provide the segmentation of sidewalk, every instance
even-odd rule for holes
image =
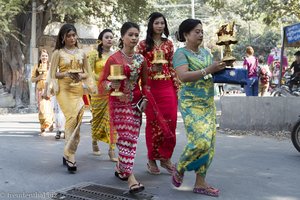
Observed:
[[[110,162],[107,154],[108,148],[107,144],[99,143],[103,156],[97,157],[92,155],[91,148],[90,113],[86,111],[81,130],[81,140],[77,153],[78,172],[70,175],[62,164],[62,156],[64,141],[54,139],[55,132],[45,137],[38,136],[39,127],[37,114],[18,114],[0,115],[0,199],[6,200],[15,199],[45,199],[59,190],[88,182],[120,188],[127,189],[127,184],[114,177],[114,163]],[[280,141],[276,139],[253,136],[231,136],[223,134],[217,134],[216,154],[207,176],[208,183],[221,189],[219,200],[300,200],[299,184],[300,180],[300,155],[294,148],[289,140]],[[177,190],[171,184],[171,176],[161,168],[163,173],[157,176],[148,174],[146,170],[147,155],[143,125],[138,145],[134,171],[137,179],[146,186],[145,192],[154,195],[155,199],[170,200],[176,199],[181,200],[204,200],[214,198],[192,193],[195,176],[193,172],[186,173],[183,185]],[[177,142],[172,161],[177,161],[186,142],[182,118],[178,117]],[[39,194],[39,198],[33,198],[32,194]]]

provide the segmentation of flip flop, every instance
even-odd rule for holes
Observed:
[[[128,177],[123,177],[121,176],[121,172],[119,172],[119,170],[117,166],[115,168],[115,176],[121,180],[123,181],[127,181],[128,179]]]
[[[181,174],[180,175],[180,171],[179,173],[175,164],[172,174],[172,184],[176,187],[180,187],[183,181],[183,176],[185,175]]]
[[[154,166],[151,166],[148,162],[147,165],[147,170],[150,174],[155,175],[159,175],[160,173],[160,171],[158,167]]]
[[[194,193],[201,194],[214,197],[218,197],[219,195],[219,191],[218,189],[214,189],[211,187],[207,187],[209,188],[194,188],[193,191]]]
[[[163,168],[165,168],[171,175],[173,172],[174,166],[172,163],[171,165],[167,165],[167,164],[163,162],[162,161],[160,166]]]
[[[132,185],[129,187],[129,193],[134,194],[138,193],[144,190],[145,188],[141,183],[137,183]]]

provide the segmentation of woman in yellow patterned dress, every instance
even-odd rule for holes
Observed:
[[[109,120],[108,99],[108,93],[103,95],[97,94],[91,95],[92,118],[92,147],[94,155],[100,155],[100,151],[97,142],[101,141],[109,144],[109,149],[108,154],[112,162],[118,162],[114,152],[115,145],[110,139],[110,124]],[[111,48],[113,44],[113,32],[109,29],[105,29],[98,35],[98,40],[99,42],[97,50],[91,52],[88,57],[90,65],[92,69],[94,78],[96,83],[98,83],[100,75],[108,58],[112,53]]]
[[[225,65],[223,62],[213,62],[211,54],[206,49],[199,47],[203,40],[203,32],[201,20],[191,19],[187,19],[180,24],[177,39],[181,42],[186,42],[186,46],[177,50],[173,58],[173,65],[181,82],[182,82],[178,96],[179,100],[179,108],[184,121],[188,143],[185,147],[183,152],[180,157],[179,162],[172,174],[172,181],[174,186],[179,187],[183,180],[184,171],[195,171],[196,175],[196,179],[193,192],[213,196],[219,196],[219,190],[214,188],[206,183],[205,178],[207,170],[212,160],[214,153],[216,126],[216,112],[214,100],[214,87],[211,74],[224,69]]]
[[[57,100],[66,119],[65,128],[65,143],[63,160],[63,164],[67,166],[69,172],[74,173],[77,169],[75,155],[80,139],[80,127],[84,112],[84,105],[82,97],[83,95],[83,81],[88,79],[90,71],[88,61],[86,55],[82,50],[78,48],[77,41],[77,33],[75,27],[70,24],[64,24],[61,28],[58,34],[55,49],[53,53],[51,62],[50,75],[53,80],[54,85],[53,85]],[[90,84],[86,86],[89,88]]]
[[[48,72],[50,66],[49,61],[49,56],[47,50],[43,49],[42,48],[40,58],[38,65],[36,65],[32,71],[32,74],[31,81],[36,83],[35,92],[36,90],[36,95],[38,106],[39,118],[41,134],[43,136],[45,133],[46,129],[53,130],[53,110],[51,104],[50,98],[43,98],[43,94],[45,89],[45,83]]]

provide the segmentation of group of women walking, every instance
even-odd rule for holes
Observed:
[[[214,154],[216,127],[215,123],[216,119],[214,100],[214,88],[211,74],[225,68],[225,64],[221,62],[214,62],[210,53],[200,46],[203,40],[203,30],[201,20],[187,19],[181,23],[176,35],[178,41],[185,42],[185,46],[174,53],[173,43],[168,39],[169,33],[166,19],[161,13],[155,12],[149,16],[146,39],[139,42],[140,29],[136,23],[126,22],[121,27],[121,36],[118,50],[112,53],[111,48],[114,35],[110,29],[103,30],[99,35],[97,51],[86,54],[77,45],[77,33],[75,27],[70,24],[63,25],[59,32],[55,49],[53,53],[50,68],[50,77],[57,100],[66,119],[65,130],[65,145],[63,157],[63,164],[67,166],[68,172],[75,172],[77,168],[75,154],[80,138],[80,126],[84,110],[82,99],[84,88],[88,89],[91,97],[92,125],[92,147],[94,155],[100,155],[98,140],[109,144],[109,155],[111,160],[117,162],[114,171],[116,177],[123,181],[127,181],[130,193],[139,193],[146,187],[135,178],[133,171],[138,139],[142,122],[142,112],[146,113],[146,142],[148,153],[148,161],[145,166],[149,173],[156,175],[161,173],[161,167],[172,175],[172,182],[174,186],[178,187],[182,184],[185,171],[195,171],[196,179],[193,192],[213,196],[219,196],[219,190],[207,184],[205,180],[206,173]],[[171,160],[176,143],[176,133],[177,109],[178,105],[183,118],[186,130],[188,143],[185,147],[176,165]],[[111,77],[111,66],[118,67],[125,77],[120,80],[116,80]],[[115,90],[123,92],[123,96],[114,96],[110,94]],[[93,84],[97,84],[98,88],[97,94],[93,89]],[[118,149],[118,157],[115,153],[115,145]],[[157,55],[163,55],[160,59]]]

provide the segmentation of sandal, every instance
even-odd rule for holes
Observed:
[[[219,195],[219,190],[212,187],[209,187],[205,188],[194,188],[193,191],[194,193],[201,194],[209,196],[218,197]]]
[[[92,141],[92,143],[93,155],[98,156],[102,155],[101,154],[101,153],[98,146],[97,141]]]
[[[61,135],[61,132],[59,131],[57,131],[55,137],[55,139],[60,139]]]
[[[127,181],[128,179],[128,177],[122,177],[121,172],[120,173],[118,167],[115,167],[115,176],[118,178],[123,181]]]
[[[129,187],[129,193],[134,194],[138,193],[144,190],[145,188],[141,183],[137,183],[132,185]]]
[[[162,162],[162,160],[160,165],[163,169],[164,168],[171,174],[172,174],[174,167],[175,166],[171,163],[172,164],[167,164],[167,162]]]
[[[63,165],[67,166],[68,170],[70,173],[75,173],[73,172],[77,171],[76,161],[75,163],[74,161],[74,163],[68,160],[64,157],[63,158]]]
[[[115,151],[112,149],[111,148],[108,152],[108,153],[110,160],[110,161],[115,162],[119,161],[118,160],[117,156],[116,158]]]
[[[147,170],[150,174],[155,175],[159,175],[160,173],[160,171],[158,167],[156,166],[151,166],[148,162],[147,165]]]
[[[172,184],[176,187],[180,187],[183,181],[183,179],[184,175],[180,173],[177,169],[177,167],[175,164],[172,174]]]

